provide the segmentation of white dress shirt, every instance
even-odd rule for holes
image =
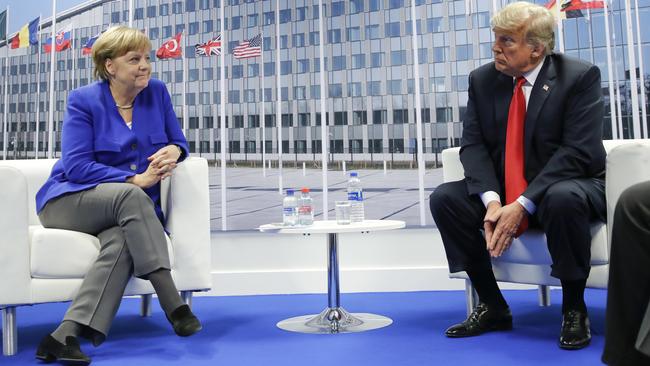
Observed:
[[[526,80],[522,87],[527,107],[533,87],[546,58],[544,58],[535,68],[523,75]],[[516,201],[521,204],[530,215],[534,214],[536,210],[536,205],[529,199],[522,195],[517,198]],[[481,199],[486,208],[488,204],[492,201],[500,202],[500,195],[494,191],[488,191],[480,194]],[[513,85],[515,79],[513,77]]]

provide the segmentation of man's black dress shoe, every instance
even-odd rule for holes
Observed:
[[[91,364],[91,359],[82,352],[79,344],[76,338],[72,336],[66,337],[66,343],[64,344],[60,343],[50,335],[47,335],[41,342],[38,347],[36,353],[36,358],[47,363],[57,361],[65,365],[78,366],[85,366]]]
[[[193,314],[189,306],[185,304],[180,306],[173,311],[167,318],[172,325],[175,332],[178,336],[185,337],[189,336],[201,330],[202,326],[200,322],[197,317]]]
[[[479,303],[467,319],[461,323],[450,327],[444,332],[447,337],[455,338],[475,336],[482,334],[489,331],[502,330],[512,330],[512,315],[508,307],[502,310],[494,310],[489,308],[487,304],[483,303]]]
[[[590,326],[590,322],[586,312],[575,310],[569,310],[563,315],[561,331],[559,339],[559,348],[570,350],[575,350],[583,348],[589,345],[591,339]]]

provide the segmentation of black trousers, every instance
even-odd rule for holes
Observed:
[[[612,232],[605,334],[605,346],[602,361],[611,365],[650,365],[650,358],[635,349],[638,336],[648,344],[649,320],[641,327],[650,299],[650,181],[629,187],[620,197],[615,210]],[[649,348],[646,343],[643,348]]]
[[[547,237],[548,248],[553,262],[551,275],[562,280],[577,280],[586,279],[590,273],[591,245],[590,222],[597,220],[605,221],[606,214],[604,180],[593,178],[561,181],[551,186],[537,207],[537,211],[529,221],[530,227],[541,226]],[[430,196],[430,206],[431,212],[441,234],[451,272],[487,269],[491,269],[490,257],[481,231],[486,210],[478,195],[469,195],[466,182],[464,180],[441,184]]]

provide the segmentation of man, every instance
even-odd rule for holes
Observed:
[[[599,69],[591,64],[553,53],[555,20],[545,7],[526,2],[515,2],[503,8],[491,21],[495,37],[493,48],[495,61],[473,71],[469,77],[468,101],[460,158],[465,170],[465,180],[441,184],[430,197],[430,208],[443,240],[451,272],[466,271],[479,296],[479,304],[465,321],[446,330],[447,337],[468,337],[494,330],[512,329],[512,314],[498,287],[491,266],[490,257],[499,257],[528,226],[540,227],[544,230],[553,262],[551,275],[561,280],[563,290],[562,323],[558,346],[564,349],[579,349],[588,345],[591,338],[584,296],[585,283],[590,271],[590,220],[604,220],[606,210],[604,192],[605,153],[602,143],[603,106]]]
[[[629,187],[620,197],[615,210],[612,233],[608,295],[606,315],[605,347],[602,359],[605,364],[612,365],[638,366],[650,365],[650,181]]]

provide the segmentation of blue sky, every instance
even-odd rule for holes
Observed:
[[[0,0],[0,12],[9,6],[9,26],[8,33],[11,34],[15,32],[21,27],[41,14],[45,18],[49,18],[52,13],[52,0]],[[57,0],[57,13],[70,8],[81,3],[87,2],[89,0]]]

